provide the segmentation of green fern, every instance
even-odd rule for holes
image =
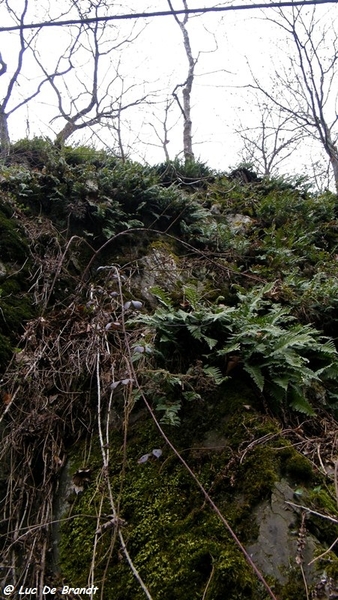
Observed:
[[[257,366],[246,364],[244,364],[244,370],[250,375],[260,392],[263,392],[265,382],[265,378],[263,374],[261,369]]]
[[[159,286],[152,286],[149,290],[151,294],[152,294],[158,299],[160,303],[168,309],[172,309],[173,307],[172,301],[169,295],[164,289]]]
[[[208,365],[203,368],[203,372],[209,377],[213,380],[216,385],[220,385],[225,382],[229,378],[225,376],[224,376],[221,371],[218,367]]]
[[[323,336],[311,325],[302,325],[296,322],[289,309],[271,301],[269,295],[273,289],[273,283],[250,291],[246,294],[239,294],[239,304],[232,307],[213,305],[203,300],[197,287],[187,286],[184,293],[190,304],[189,310],[175,309],[160,291],[163,306],[152,315],[140,315],[134,322],[141,322],[155,329],[158,348],[170,369],[173,351],[179,348],[183,358],[187,342],[191,354],[198,350],[200,360],[203,344],[205,349],[202,355],[211,366],[203,367],[204,374],[212,378],[216,384],[224,383],[227,378],[215,366],[221,357],[227,357],[235,352],[239,357],[243,369],[251,378],[258,390],[280,406],[286,405],[297,411],[310,415],[314,412],[309,401],[311,387],[318,383],[334,381],[338,375],[338,356],[333,341]]]
[[[184,286],[183,288],[183,292],[186,299],[193,309],[196,310],[200,307],[201,299],[201,293],[196,286],[188,285],[190,286]]]
[[[315,412],[313,408],[306,398],[304,394],[298,387],[290,386],[289,394],[290,400],[290,407],[299,412],[304,414],[308,416],[314,416]]]
[[[161,423],[169,425],[177,426],[181,423],[178,414],[181,408],[181,404],[179,401],[171,403],[168,403],[164,397],[162,400],[157,403],[156,408],[159,411],[163,411],[163,415],[161,419]]]

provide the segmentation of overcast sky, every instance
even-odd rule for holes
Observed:
[[[191,16],[187,25],[194,57],[199,56],[192,94],[194,147],[195,155],[212,167],[225,170],[237,164],[241,156],[241,141],[234,131],[241,121],[245,125],[254,124],[257,117],[250,92],[244,86],[250,82],[250,68],[267,85],[275,64],[278,68],[285,42],[283,31],[267,22],[261,10],[244,10],[240,11]],[[123,88],[127,102],[131,102],[147,94],[151,103],[128,109],[123,115],[123,141],[130,157],[152,163],[164,160],[163,148],[156,137],[155,128],[161,136],[165,103],[167,98],[171,99],[174,87],[185,81],[187,74],[187,63],[180,30],[173,17],[160,17],[138,22],[119,21],[106,30],[111,39],[121,40],[130,34],[137,39],[113,52],[102,64],[100,75],[103,79],[103,90],[109,79],[114,80],[109,92],[118,97]],[[63,119],[54,119],[58,113],[56,96],[46,83],[40,95],[10,117],[9,125],[12,141],[27,135],[47,135],[53,139],[64,123]],[[77,31],[73,28],[47,28],[37,33],[39,56],[45,67],[52,68],[69,43],[70,35]],[[61,93],[66,104],[68,95],[73,98],[84,91],[83,82],[89,82],[92,71],[85,44],[82,53],[78,52],[75,58],[76,72],[66,77]],[[13,91],[13,101],[17,102],[29,90],[34,91],[39,81],[40,73],[32,58],[26,54],[20,84]],[[18,34],[0,33],[0,46],[3,58],[8,64],[8,73],[0,79],[1,96],[15,63]],[[172,159],[182,151],[182,123],[179,107],[174,102],[169,118],[170,130],[168,150]],[[167,10],[168,6],[165,0],[145,2],[126,0],[116,6],[110,2],[109,15],[115,12],[126,13],[135,10]],[[63,2],[49,4],[48,0],[30,0],[30,13],[25,22],[37,19],[46,20],[51,9],[54,17],[62,10]],[[112,145],[113,132],[96,128],[93,132],[85,129],[71,137],[68,142],[92,142]],[[317,13],[328,17],[332,22],[337,16],[337,5],[317,6]],[[0,4],[0,21],[3,26],[12,23],[13,19],[2,0]],[[210,1],[188,0],[189,8],[215,5]],[[292,165],[301,168],[303,151],[292,161]],[[23,5],[23,0],[7,0],[14,9]],[[178,9],[182,8],[182,0],[173,0],[173,6]],[[78,108],[84,100],[84,95],[78,98]],[[81,0],[81,7],[87,6],[87,0]],[[243,4],[245,0],[236,0],[236,5]],[[117,62],[120,76],[116,77]],[[288,164],[280,170],[287,170]]]

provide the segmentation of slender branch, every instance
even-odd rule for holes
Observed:
[[[0,76],[6,73],[7,71],[7,65],[3,59],[2,56],[1,51],[0,53]]]
[[[278,13],[279,18],[267,17],[267,20],[281,28],[292,40],[294,49],[294,54],[290,56],[290,71],[276,71],[276,75],[271,92],[253,74],[253,83],[246,87],[256,90],[265,96],[269,102],[290,118],[294,125],[303,129],[304,134],[320,142],[329,159],[334,175],[336,187],[338,191],[338,161],[337,134],[332,131],[338,120],[337,112],[329,117],[329,109],[332,105],[332,99],[337,96],[335,90],[335,84],[338,77],[338,53],[336,47],[335,32],[328,38],[328,30],[320,26],[319,22],[315,17],[315,6],[306,22],[303,18],[301,9],[294,6],[290,16],[279,8]],[[329,61],[327,64],[327,55],[332,46],[334,52],[329,52]],[[331,37],[335,38],[331,45]],[[273,90],[277,87],[277,93]]]

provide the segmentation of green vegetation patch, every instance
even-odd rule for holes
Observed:
[[[12,205],[6,200],[6,196],[2,195],[0,198],[0,259],[5,263],[9,262],[21,266],[29,255],[29,247],[26,239],[16,215]]]
[[[259,525],[251,516],[262,501],[267,502],[276,483],[284,477],[311,509],[335,515],[336,503],[332,486],[314,472],[312,461],[296,451],[300,438],[289,440],[293,427],[309,442],[320,429],[321,415],[337,411],[337,305],[338,243],[337,200],[333,194],[312,195],[303,183],[256,178],[244,182],[233,174],[215,173],[201,163],[161,165],[151,168],[89,148],[59,148],[45,139],[18,142],[1,168],[0,259],[4,266],[0,287],[0,368],[4,368],[26,322],[33,317],[33,296],[43,320],[39,336],[25,337],[27,361],[41,347],[42,368],[33,372],[40,395],[34,393],[28,364],[12,362],[13,372],[6,375],[7,384],[26,368],[30,405],[37,408],[27,433],[25,452],[17,452],[14,472],[32,448],[40,460],[28,464],[40,482],[42,459],[35,449],[49,445],[43,473],[49,484],[49,503],[67,450],[72,477],[78,468],[90,466],[90,477],[80,494],[70,493],[62,525],[58,570],[63,580],[86,586],[91,566],[105,600],[137,600],[145,597],[123,554],[107,491],[109,483],[119,512],[119,523],[132,561],[155,600],[242,600],[266,600],[267,594],[227,530],[176,455],[166,445],[142,404],[144,398],[154,408],[163,428],[243,543],[250,544],[257,539]],[[97,429],[96,402],[101,399],[101,420],[110,397],[111,420],[103,432],[109,439],[102,449],[110,452],[110,469],[103,469]],[[323,545],[333,543],[337,536],[336,524],[311,515],[308,528]],[[303,581],[292,569],[286,586],[272,584],[280,600],[298,600],[304,596]],[[16,399],[8,413],[17,440],[23,440],[23,417]],[[16,215],[29,219],[38,217],[42,235],[25,237]],[[72,432],[67,442],[88,435],[86,450],[79,441],[66,450],[65,432]],[[25,538],[32,572],[36,569],[30,538]],[[127,422],[126,407],[134,406],[127,433],[120,430]],[[309,437],[297,426],[303,421],[311,424]],[[148,251],[159,263],[143,260]],[[156,270],[164,272],[161,282],[155,279]],[[6,403],[12,395],[4,389]],[[13,447],[7,439],[9,456]]]

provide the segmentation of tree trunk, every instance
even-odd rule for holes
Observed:
[[[0,156],[3,157],[7,156],[9,154],[10,142],[8,127],[7,115],[0,105]]]
[[[325,150],[329,157],[333,172],[334,176],[335,186],[338,194],[338,151],[337,147],[332,140],[331,132],[323,118],[321,121],[317,118],[316,122],[319,133]],[[320,130],[320,124],[322,128],[322,133]]]
[[[193,70],[189,67],[189,75],[185,86],[183,90],[183,96],[184,118],[183,138],[184,148],[184,154],[185,162],[190,162],[194,160],[194,155],[192,147],[192,131],[191,108],[191,92],[193,80]]]
[[[189,36],[184,23],[180,23],[183,36],[185,50],[189,65],[188,72],[188,76],[183,89],[183,99],[184,121],[183,137],[184,149],[184,157],[186,163],[194,160],[194,155],[192,147],[192,131],[191,108],[191,94],[194,77],[195,61],[192,55],[192,53]]]
[[[63,146],[64,145],[66,140],[75,132],[77,128],[75,124],[71,121],[69,121],[57,135],[56,138],[55,143],[61,146]]]
[[[189,35],[186,26],[188,19],[188,12],[186,14],[182,22],[180,21],[174,11],[171,0],[168,0],[169,7],[173,13],[174,17],[182,32],[184,47],[188,62],[188,75],[184,85],[175,87],[183,87],[183,109],[175,92],[173,94],[178,102],[183,114],[184,121],[183,134],[183,150],[185,163],[193,161],[195,159],[192,147],[192,131],[191,108],[191,94],[194,78],[194,71],[197,60],[193,59]],[[188,10],[187,0],[182,0],[184,8],[187,12]]]
[[[335,185],[337,193],[338,193],[338,158],[337,151],[335,154],[331,154],[330,157],[330,162],[333,170],[334,176]]]

